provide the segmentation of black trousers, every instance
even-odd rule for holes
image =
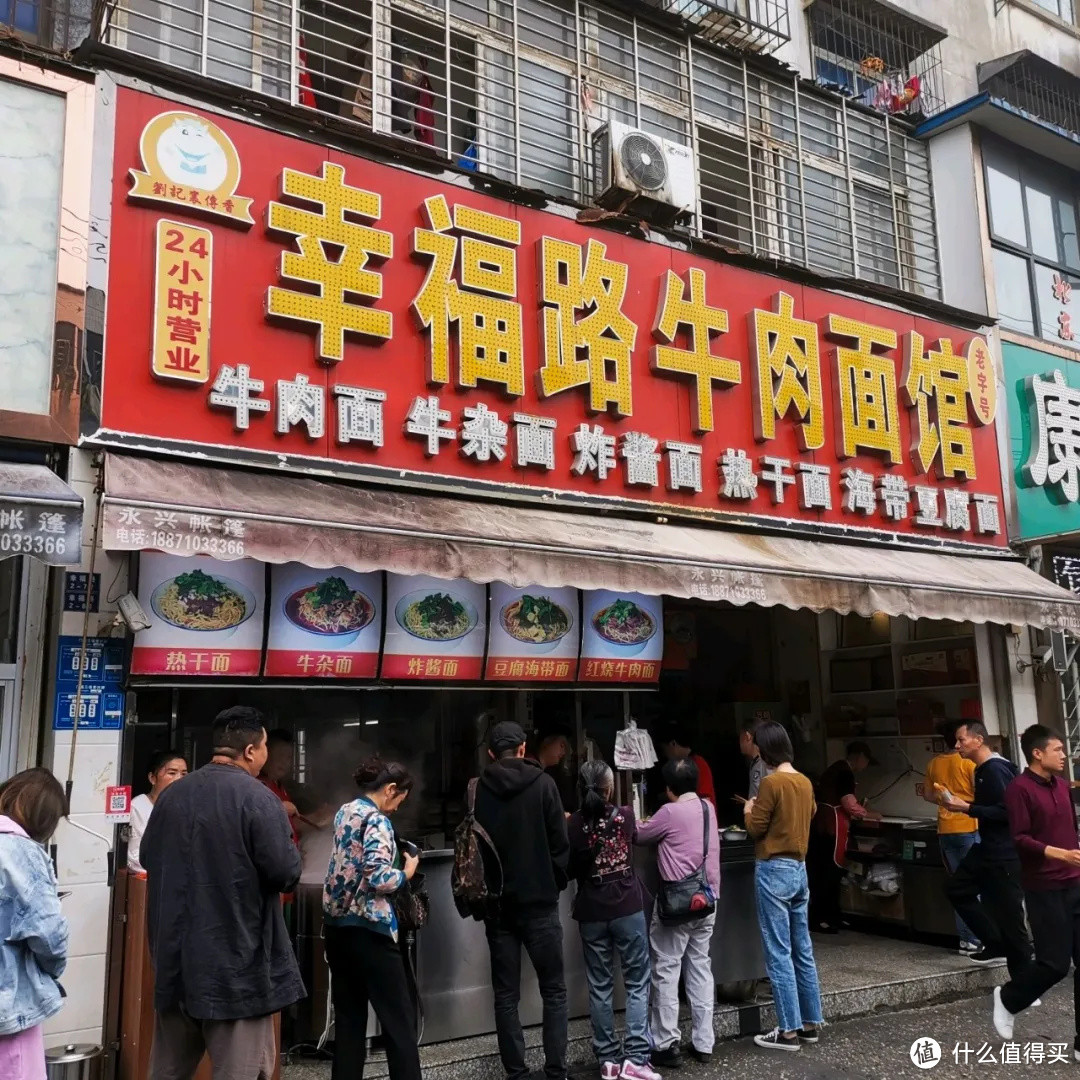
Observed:
[[[846,871],[835,864],[834,853],[836,837],[811,828],[806,862],[810,889],[809,920],[811,928],[819,927],[823,923],[827,923],[834,929],[838,929],[843,921],[840,900],[841,884]]]
[[[1016,978],[1030,962],[1032,950],[1025,923],[1019,862],[988,860],[983,857],[982,844],[975,844],[960,862],[955,872],[946,880],[945,891],[954,908],[990,954],[1006,957],[1010,978]]]
[[[1011,1013],[1019,1013],[1067,975],[1071,961],[1077,965],[1074,975],[1074,1001],[1077,1035],[1080,1039],[1080,883],[1065,888],[1043,891],[1027,891],[1025,895],[1035,948],[1035,959],[1001,988],[1002,1002]]]
[[[361,1080],[364,1071],[369,1002],[377,1017],[385,1039],[390,1080],[421,1080],[421,1068],[417,1044],[416,1009],[408,984],[401,949],[389,936],[355,926],[326,926],[324,931],[327,957],[332,978],[332,1000],[335,1013],[335,1051],[331,1080]]]
[[[557,907],[529,913],[506,913],[497,921],[487,922],[486,929],[490,952],[496,1028],[500,1055],[508,1080],[524,1080],[530,1075],[525,1060],[525,1040],[518,1012],[520,997],[522,947],[527,953],[537,974],[543,1007],[543,1039],[546,1080],[565,1080],[567,1073],[568,1009],[564,975],[563,932]]]

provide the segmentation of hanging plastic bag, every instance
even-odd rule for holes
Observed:
[[[614,759],[616,768],[629,771],[645,771],[652,768],[658,760],[652,739],[648,732],[638,728],[636,722],[631,718],[628,722],[628,726],[616,734]]]

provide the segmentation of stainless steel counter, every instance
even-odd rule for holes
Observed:
[[[417,936],[416,956],[418,984],[425,1015],[423,1044],[494,1032],[493,998],[488,949],[483,925],[458,916],[450,891],[453,851],[424,852],[421,866],[432,905],[429,923]],[[753,844],[748,841],[723,841],[721,848],[721,888],[711,954],[716,985],[731,990],[765,976],[753,887]],[[298,1009],[298,1033],[312,1041],[323,1030],[328,980],[321,939],[321,889],[303,888],[298,896],[298,948],[309,997]],[[564,958],[570,1018],[588,1016],[588,993],[580,934],[570,912],[574,886],[562,894],[559,913],[564,927]],[[540,1025],[543,1012],[536,977],[527,956],[523,956],[520,1013],[524,1026]],[[655,891],[657,876],[654,850],[640,847],[636,851],[636,869],[651,892]],[[616,973],[615,1006],[620,1010],[626,1001],[620,973]]]
[[[494,1030],[493,1005],[488,948],[482,924],[459,918],[449,893],[452,853],[424,854],[423,866],[432,903],[430,921],[418,937],[418,982],[425,1012],[425,1043],[489,1033]],[[716,985],[731,990],[765,976],[765,971],[753,889],[753,844],[749,841],[724,841],[721,848],[721,888],[711,954]],[[560,914],[564,928],[564,957],[570,1019],[588,1016],[588,995],[584,959],[577,925],[570,915],[573,886],[561,897]],[[525,1026],[540,1024],[543,1015],[536,977],[527,957],[523,958],[520,1016]],[[651,892],[655,891],[657,876],[654,850],[638,847],[635,860],[638,872]],[[620,1010],[626,1001],[620,973],[616,973],[615,1006]]]

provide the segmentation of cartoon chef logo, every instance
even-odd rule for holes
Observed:
[[[156,115],[144,128],[139,144],[143,170],[131,169],[131,176],[134,182],[128,198],[183,206],[188,212],[225,218],[239,224],[254,224],[250,211],[252,199],[237,195],[241,174],[240,158],[232,141],[218,125],[208,118],[191,112],[171,111]]]

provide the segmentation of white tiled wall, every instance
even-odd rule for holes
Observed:
[[[108,883],[108,853],[116,827],[105,819],[105,789],[118,780],[121,732],[80,730],[77,736],[71,802],[71,821],[100,835],[94,836],[63,821],[53,840],[56,848],[59,888],[71,893],[61,903],[70,925],[69,962],[61,982],[67,994],[63,1009],[46,1024],[47,1044],[101,1043],[105,1008],[107,951],[111,889]],[[127,557],[98,552],[93,572],[101,574],[101,611],[90,616],[89,636],[110,636],[116,598],[126,590]],[[88,572],[96,506],[96,473],[89,453],[73,450],[69,462],[69,482],[85,499],[83,560],[78,569]],[[62,782],[67,781],[72,739],[71,732],[48,732],[44,760]],[[81,635],[83,628],[83,613],[61,613],[60,634]]]

